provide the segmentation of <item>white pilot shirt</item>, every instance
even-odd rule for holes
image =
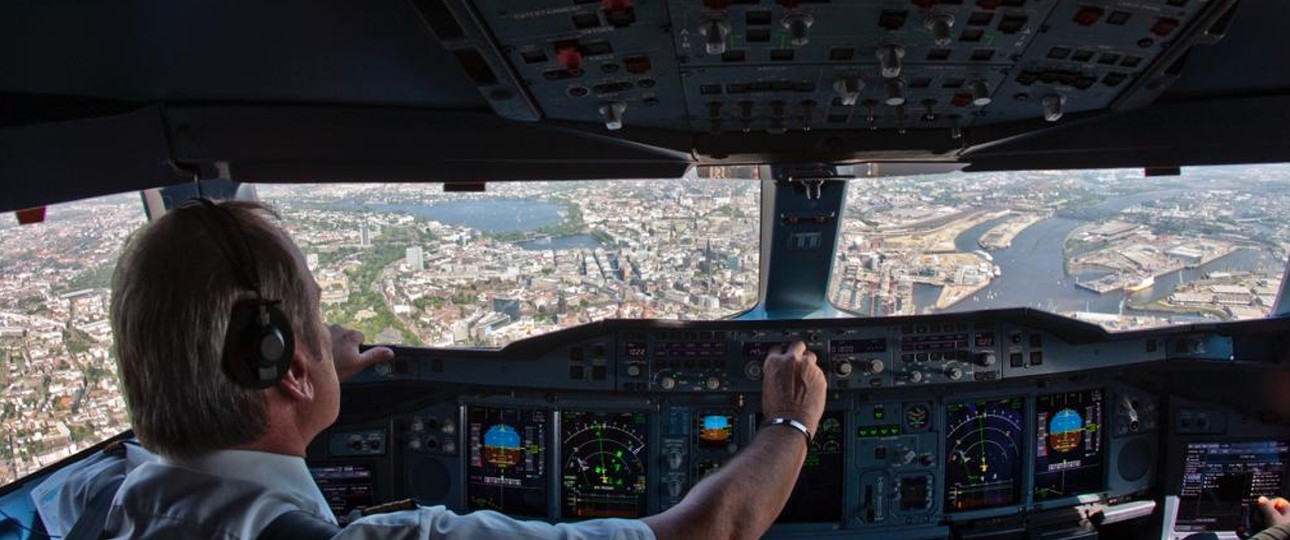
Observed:
[[[110,538],[136,538],[254,540],[262,529],[282,513],[302,509],[334,524],[336,519],[311,476],[303,458],[254,451],[228,450],[211,453],[196,459],[166,460],[144,464],[129,473],[116,496],[104,527]],[[607,519],[555,525],[542,522],[520,521],[492,511],[479,511],[460,516],[439,505],[360,518],[346,526],[333,540],[400,539],[473,539],[654,540],[655,536],[648,526],[637,520]]]

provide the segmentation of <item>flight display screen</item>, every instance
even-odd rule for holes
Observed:
[[[698,446],[702,448],[719,449],[725,449],[735,441],[735,415],[726,411],[713,411],[696,416],[696,427],[695,431]]]
[[[1099,491],[1104,488],[1104,443],[1103,428],[1104,406],[1103,389],[1038,395],[1036,401],[1035,420],[1036,456],[1035,463],[1034,495],[1036,500],[1048,500]]]
[[[796,484],[785,507],[777,519],[778,523],[821,522],[838,522],[842,520],[842,505],[844,484],[845,439],[844,426],[845,411],[825,411],[810,447]]]
[[[562,413],[561,438],[561,472],[563,491],[562,518],[637,518],[646,515],[646,479],[648,471],[647,442],[649,438],[648,419],[645,412],[614,412],[567,410]]]
[[[375,505],[375,476],[373,464],[365,462],[353,463],[324,463],[310,466],[309,471],[334,514],[342,524],[347,523],[346,517],[350,512]]]
[[[1241,527],[1244,507],[1261,496],[1273,497],[1282,495],[1288,451],[1287,441],[1191,442],[1186,446],[1178,514],[1174,527],[1174,531],[1234,531]]]
[[[548,515],[547,474],[547,456],[550,410],[525,408],[467,407],[467,439],[468,455],[466,493],[467,505],[470,510],[493,510],[512,515],[542,517]]]
[[[984,399],[951,403],[947,406],[946,466],[946,510],[953,512],[989,508],[1020,503],[1022,498],[1023,435],[1025,399],[1019,397],[995,400]]]

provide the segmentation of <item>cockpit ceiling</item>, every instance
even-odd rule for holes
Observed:
[[[1290,19],[1290,4],[1275,1],[1183,0],[1055,2],[966,0],[818,1],[545,0],[510,4],[499,0],[381,0],[370,2],[167,2],[141,0],[124,3],[26,2],[0,7],[0,205],[4,210],[179,182],[222,161],[240,181],[436,181],[674,177],[695,163],[936,161],[968,163],[968,170],[1142,166],[1285,161],[1289,159],[1290,71],[1278,34],[1280,21]],[[892,44],[903,48],[898,75],[878,57]],[[933,22],[951,20],[948,35],[936,36]],[[622,129],[606,129],[620,104]],[[708,46],[710,30],[727,38]]]

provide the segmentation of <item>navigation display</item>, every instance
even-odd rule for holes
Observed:
[[[840,522],[842,518],[845,448],[845,431],[843,425],[846,411],[825,411],[823,415],[797,481],[785,507],[776,520],[780,523],[823,522]]]
[[[1245,505],[1256,500],[1260,496],[1275,497],[1283,494],[1288,446],[1286,441],[1258,441],[1230,442],[1191,442],[1186,445],[1179,508],[1174,530],[1179,532],[1192,531],[1235,531],[1241,527]]]
[[[1036,399],[1035,424],[1036,448],[1034,494],[1036,500],[1046,500],[1099,491],[1104,487],[1104,449],[1103,422],[1104,408],[1103,389],[1040,395]]]
[[[602,412],[567,410],[562,413],[561,439],[563,443],[561,452],[563,497],[562,504],[562,518],[637,518],[646,515],[646,481],[648,462],[647,443],[649,436],[647,415],[643,412]]]
[[[548,514],[547,477],[546,465],[549,434],[549,410],[522,408],[467,407],[467,437],[468,455],[466,493],[467,505],[470,510],[486,509],[514,515],[537,517],[544,517]]]
[[[371,506],[375,503],[374,490],[375,478],[373,465],[366,462],[360,463],[323,463],[308,467],[310,473],[336,517],[343,524],[349,522],[345,517],[353,511]]]
[[[1019,397],[999,400],[980,400],[952,403],[947,406],[946,425],[947,425],[946,509],[951,512],[980,509],[1021,503],[1022,490],[1024,399]]]

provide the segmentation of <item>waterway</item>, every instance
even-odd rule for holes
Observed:
[[[1096,271],[1067,275],[1065,271],[1063,247],[1066,239],[1075,228],[1094,220],[1101,219],[1143,201],[1169,198],[1186,192],[1179,190],[1162,190],[1153,192],[1116,198],[1082,210],[1079,216],[1057,216],[1040,221],[1021,232],[1007,249],[990,252],[1003,274],[983,290],[945,310],[949,312],[1012,307],[1032,307],[1052,312],[1085,311],[1118,313],[1126,297],[1123,291],[1099,294],[1077,287],[1075,282],[1095,279],[1110,273]],[[1246,271],[1254,269],[1260,256],[1259,251],[1250,249],[1238,251],[1199,267],[1177,271],[1157,278],[1155,286],[1134,295],[1134,301],[1148,301],[1168,296],[1180,282],[1198,279],[1212,271]],[[971,252],[979,249],[978,240],[991,228],[1007,218],[999,218],[975,226],[961,233],[954,241],[959,252]],[[914,290],[914,302],[919,312],[932,311],[940,292],[940,287],[916,284]]]
[[[506,233],[534,231],[540,228],[561,223],[565,217],[565,211],[559,204],[527,199],[490,199],[458,201],[430,204],[401,203],[389,204],[346,201],[333,206],[340,209],[403,213],[445,224],[475,229],[488,233]],[[593,248],[603,245],[593,236],[582,233],[558,237],[547,237],[516,243],[522,248],[528,250],[559,250]]]

